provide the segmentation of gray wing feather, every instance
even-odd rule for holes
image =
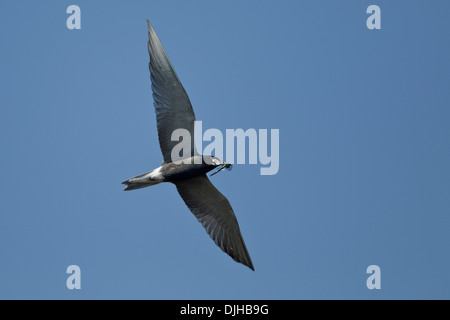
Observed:
[[[205,174],[197,177],[181,181],[175,182],[178,192],[186,204],[214,241],[219,247],[236,261],[245,265],[254,270],[252,262],[241,234],[237,219],[229,202],[225,196],[218,191]]]
[[[171,159],[171,154],[173,147],[180,141],[171,141],[171,137],[174,130],[182,128],[188,130],[191,136],[191,154],[193,157],[197,153],[194,142],[194,127],[195,115],[188,96],[172,66],[159,39],[147,19],[149,35],[148,47],[150,58],[149,68],[150,70],[154,103],[157,121],[157,127],[160,146],[163,156],[164,162],[169,163],[178,159]]]

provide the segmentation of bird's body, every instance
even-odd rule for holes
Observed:
[[[214,169],[219,165],[226,165],[226,163],[215,157],[197,155],[192,157],[184,159],[184,161],[164,163],[159,167],[153,170],[122,182],[122,184],[128,185],[124,190],[126,191],[137,189],[157,184],[163,182],[168,182],[175,183],[178,181],[188,179],[203,174],[205,174]]]
[[[157,124],[159,142],[164,160],[161,166],[151,171],[126,180],[122,183],[126,185],[125,190],[135,190],[165,182],[174,183],[178,192],[188,207],[218,246],[236,261],[242,263],[254,271],[254,268],[241,234],[237,220],[229,202],[214,186],[205,174],[218,167],[217,172],[230,167],[231,165],[215,157],[198,154],[194,141],[194,127],[195,115],[188,97],[171,64],[156,34],[147,20],[149,33],[148,50],[149,48],[150,61],[149,65]],[[178,142],[172,140],[172,134],[179,128],[189,133],[190,141],[190,157],[173,159],[174,149]]]

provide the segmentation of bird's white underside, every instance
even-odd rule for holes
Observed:
[[[151,171],[147,176],[153,180],[162,180],[163,178],[161,171],[162,167],[162,166],[159,167]]]

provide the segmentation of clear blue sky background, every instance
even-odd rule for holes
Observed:
[[[0,170],[0,298],[82,299],[385,299],[450,298],[450,167],[450,1],[80,1],[6,1],[0,12]],[[173,185],[164,185],[123,193],[121,181],[159,166],[162,157],[158,146],[148,67],[146,18],[151,21],[189,95],[203,129],[280,129],[280,170],[276,176],[259,176],[259,165],[236,165],[233,170],[212,177],[214,184],[228,197],[235,211],[256,272],[236,263],[216,247],[179,197]],[[73,264],[81,266],[81,291],[66,289],[66,268]],[[73,3],[81,7],[81,30],[66,29],[66,8]],[[373,263],[381,267],[381,290],[366,289],[366,268]],[[366,8],[373,3],[381,7],[382,30],[368,30]]]

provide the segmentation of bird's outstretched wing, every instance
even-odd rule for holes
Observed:
[[[161,43],[147,19],[149,36],[148,47],[150,58],[149,66],[151,77],[153,95],[157,121],[157,127],[160,146],[165,163],[174,161],[179,159],[172,159],[171,155],[173,148],[180,141],[171,141],[172,132],[177,129],[185,129],[189,131],[191,140],[191,156],[197,155],[194,142],[194,125],[195,115],[190,102],[189,98],[169,60]]]
[[[175,182],[178,191],[186,204],[206,230],[210,236],[219,247],[236,261],[245,265],[254,270],[252,262],[242,237],[236,217],[230,204],[226,197],[219,192],[210,181],[206,175],[202,175],[189,179]]]

